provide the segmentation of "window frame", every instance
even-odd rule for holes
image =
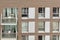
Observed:
[[[3,11],[3,15],[1,16],[5,17],[17,17],[17,13],[15,12],[18,8],[4,8]],[[12,9],[13,9],[13,13],[12,14]],[[7,16],[6,15],[7,13]]]
[[[45,7],[39,7],[38,10],[38,16],[41,17],[45,17]]]
[[[22,26],[22,33],[27,33],[29,29],[28,27],[29,27],[29,23],[27,21],[22,21],[22,25],[23,25],[23,23],[25,23],[26,28],[25,27],[23,28],[23,26]],[[24,28],[25,28],[25,29]],[[23,29],[24,29],[24,30]]]
[[[45,35],[39,35],[38,38],[39,40],[39,36],[42,36],[42,40],[45,40]]]
[[[45,31],[45,21],[40,21],[40,22],[38,22],[38,31]],[[41,29],[41,28],[44,29],[44,30],[39,30],[39,27]],[[39,24],[41,24],[39,25]],[[42,25],[42,26],[41,25]],[[41,26],[41,27],[40,27]]]
[[[52,40],[54,39],[59,40],[59,35],[53,35],[52,38]]]
[[[55,28],[56,26],[55,27],[53,27],[53,32],[56,32],[56,31],[59,32],[59,22],[58,21],[55,21],[53,22],[53,26],[56,25],[55,23],[57,23],[57,28]],[[54,23],[54,22],[56,22]],[[54,28],[55,28],[55,29]],[[58,29],[57,28],[58,28]]]
[[[59,17],[59,7],[53,7],[53,17]]]
[[[1,30],[1,39],[4,38],[16,38],[17,39],[17,25],[3,25],[3,28]],[[9,33],[10,34],[6,33],[3,33],[3,31],[4,27],[8,26],[6,27],[10,26],[10,27],[14,26],[14,28],[16,28],[15,32],[16,31],[15,33]],[[14,34],[16,36],[14,37],[3,37],[3,34],[8,34],[6,35],[12,34],[13,35]]]
[[[30,8],[23,8],[21,9],[22,17],[28,17],[29,9]]]

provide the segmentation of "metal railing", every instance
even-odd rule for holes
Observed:
[[[5,17],[1,15],[1,23],[17,23],[17,17]]]

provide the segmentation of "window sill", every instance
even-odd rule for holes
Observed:
[[[38,33],[46,33],[43,31],[38,31]]]

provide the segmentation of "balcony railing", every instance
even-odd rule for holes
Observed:
[[[16,38],[16,34],[2,34],[2,38]]]
[[[17,24],[17,17],[16,16],[14,17],[8,16],[10,17],[5,17],[1,15],[1,24]]]

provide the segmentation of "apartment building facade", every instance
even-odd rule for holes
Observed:
[[[60,40],[60,1],[59,3],[60,0],[0,0],[0,40]]]

